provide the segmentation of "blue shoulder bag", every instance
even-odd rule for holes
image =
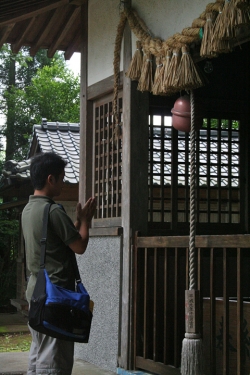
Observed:
[[[31,300],[29,310],[29,323],[30,327],[37,331],[52,337],[69,341],[87,343],[89,339],[92,317],[93,302],[91,301],[88,293],[81,280],[75,255],[73,252],[73,261],[75,273],[76,285],[76,291],[68,290],[55,284],[51,283],[45,267],[46,245],[47,233],[48,217],[51,204],[47,204],[44,211],[41,247],[40,270],[39,270],[36,283]]]

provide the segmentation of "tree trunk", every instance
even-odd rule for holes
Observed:
[[[13,142],[14,131],[15,117],[15,103],[13,99],[11,98],[7,98],[7,108],[8,108],[7,112],[6,125],[7,125],[6,132],[6,160],[10,160],[14,157],[13,156],[15,149],[15,142]],[[16,63],[14,58],[10,59],[9,79],[8,88],[8,92],[12,91],[11,90],[15,85],[16,67]]]

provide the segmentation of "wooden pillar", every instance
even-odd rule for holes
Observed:
[[[127,23],[124,33],[124,49],[123,72],[123,116],[122,183],[122,216],[123,238],[122,269],[122,289],[121,312],[121,331],[120,350],[118,362],[119,366],[125,369],[129,369],[133,368],[133,345],[132,328],[133,324],[132,303],[133,297],[132,288],[133,282],[132,278],[133,256],[133,236],[136,229],[146,234],[147,225],[148,185],[148,93],[142,93],[137,90],[137,86],[138,82],[132,82],[125,75],[132,58],[131,31]]]
[[[84,203],[92,194],[92,152],[93,130],[93,126],[92,122],[88,121],[88,115],[89,117],[92,110],[91,102],[90,104],[87,100],[88,74],[88,0],[85,0],[81,7],[81,66],[80,101],[80,151],[79,174],[79,202]]]

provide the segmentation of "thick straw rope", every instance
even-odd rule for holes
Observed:
[[[181,33],[176,33],[171,37],[163,41],[159,38],[155,38],[151,36],[149,30],[145,24],[138,15],[136,11],[131,9],[126,9],[125,12],[129,25],[131,29],[135,35],[141,42],[145,50],[149,52],[155,56],[164,56],[164,52],[166,49],[181,48],[182,46],[200,42],[200,28],[204,27],[207,18],[207,14],[212,12],[219,13],[221,7],[225,0],[217,0],[213,3],[209,3],[206,7],[205,11],[196,19],[192,23],[191,27],[187,27],[183,29]]]
[[[190,227],[189,250],[189,289],[192,290],[196,289],[196,278],[195,255],[195,110],[194,97],[193,90],[190,91],[191,113],[191,122],[190,145]]]
[[[201,39],[200,32],[201,28],[203,28],[207,21],[207,14],[212,12],[213,14],[217,15],[225,1],[226,0],[217,0],[213,3],[209,3],[206,7],[205,11],[198,18],[194,20],[191,27],[184,28],[181,33],[177,33],[165,40],[153,37],[145,23],[139,16],[135,10],[127,6],[121,14],[120,26],[123,22],[124,18],[126,18],[131,30],[135,35],[142,46],[144,54],[149,54],[154,56],[155,58],[165,56],[167,50],[181,49],[184,47],[186,48],[190,45],[199,44]],[[114,97],[116,97],[114,101],[114,112],[116,117],[117,99],[117,96],[115,92]],[[169,95],[179,90],[179,87],[167,91]],[[118,75],[115,70],[115,80],[114,84],[117,88]],[[183,87],[189,89],[199,87],[202,85],[200,83],[197,87],[194,83],[191,87]],[[115,48],[118,57],[120,58],[120,51]],[[118,34],[123,28],[118,26]],[[121,40],[121,36],[117,35],[117,40]],[[119,64],[114,64],[114,70],[118,65]],[[115,56],[115,60],[117,60],[116,55]],[[143,91],[145,91],[143,84]],[[151,92],[151,85],[149,90]],[[138,88],[140,91],[140,86]],[[241,0],[234,0],[239,1]]]
[[[117,32],[116,36],[114,54],[113,69],[114,67],[114,90],[112,107],[113,113],[113,124],[118,124],[119,120],[118,103],[117,104],[118,98],[119,88],[120,66],[120,56],[122,40],[125,26],[126,22],[126,17],[125,13],[121,13],[120,21],[117,28]]]
[[[136,11],[130,8],[125,8],[124,12],[121,13],[121,17],[117,32],[115,46],[114,69],[114,91],[113,110],[116,122],[117,120],[117,103],[119,79],[120,53],[121,41],[126,20],[127,20],[131,29],[140,42],[145,53],[149,53],[155,56],[165,56],[167,50],[172,50],[178,48],[180,49],[185,46],[191,45],[200,44],[200,29],[203,28],[207,21],[207,13],[214,13],[216,18],[220,12],[225,3],[225,0],[217,0],[213,3],[209,3],[202,14],[196,19],[192,23],[191,27],[184,28],[181,33],[177,33],[165,40],[161,40],[160,38],[154,38],[144,22],[138,15]],[[249,2],[246,0],[231,0],[237,8],[244,9],[249,7]],[[219,50],[218,54],[225,51]],[[249,24],[249,16],[247,22]]]

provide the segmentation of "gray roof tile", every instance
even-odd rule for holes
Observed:
[[[32,152],[32,145],[38,145],[34,147],[42,152],[50,152],[52,151],[60,155],[68,163],[65,169],[65,182],[75,184],[79,182],[79,153],[80,136],[79,132],[81,124],[73,123],[48,122],[44,118],[41,125],[34,125],[33,130],[33,134],[28,155],[29,159],[18,162],[12,160],[6,161],[3,172],[3,177],[1,181],[1,187],[4,183],[4,179],[9,181],[28,179],[30,178],[29,170],[30,166],[30,160],[33,155]]]

